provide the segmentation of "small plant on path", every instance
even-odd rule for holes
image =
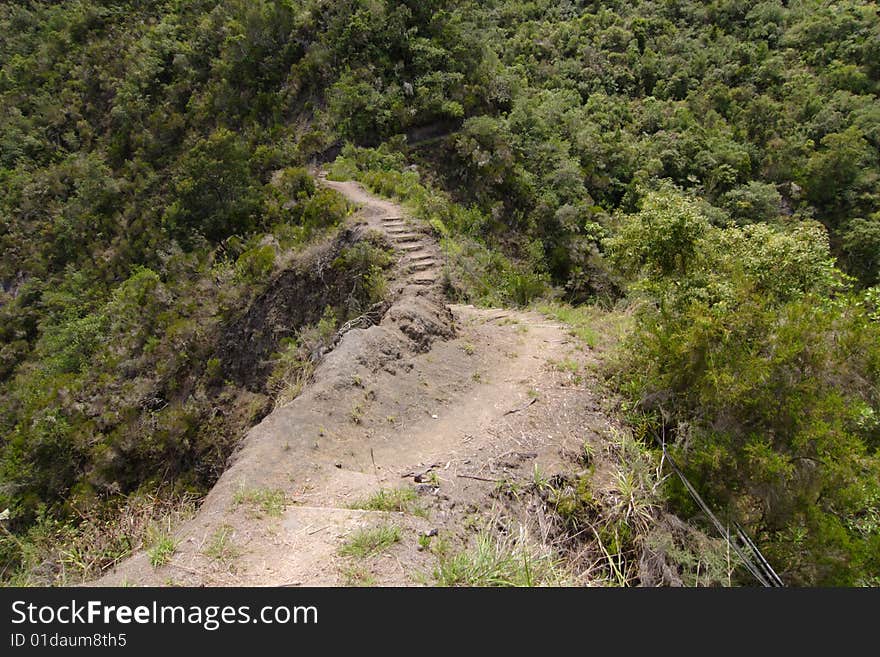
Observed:
[[[367,558],[379,554],[401,540],[401,535],[398,527],[391,525],[381,525],[379,526],[357,530],[351,536],[339,549],[339,555],[357,558]]]

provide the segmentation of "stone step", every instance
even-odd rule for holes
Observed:
[[[402,243],[420,241],[424,236],[420,234],[416,233],[404,233],[402,234],[393,235],[393,239],[397,242]]]
[[[419,242],[405,242],[400,244],[399,244],[397,248],[405,252],[410,252],[420,250],[425,246]]]
[[[427,276],[423,277],[415,277],[409,280],[410,282],[416,285],[423,285],[427,286],[436,283],[436,277],[432,276]]]

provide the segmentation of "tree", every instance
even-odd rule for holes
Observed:
[[[179,162],[174,177],[176,200],[167,210],[165,220],[174,233],[187,243],[197,233],[212,241],[217,242],[231,235],[247,233],[256,227],[262,192],[249,167],[249,152],[236,135],[222,127],[206,138],[199,139]]]
[[[733,189],[722,196],[719,204],[728,211],[735,222],[741,225],[760,222],[774,222],[779,216],[782,209],[782,198],[774,185],[757,181],[751,181],[746,184]]]
[[[867,219],[856,218],[850,221],[843,235],[843,248],[847,254],[846,261],[851,272],[858,277],[861,283],[866,286],[876,285],[880,280],[880,211]]]
[[[616,235],[605,242],[608,253],[617,266],[631,275],[640,275],[646,278],[670,276],[676,274],[686,274],[693,259],[697,254],[697,247],[700,240],[709,229],[710,224],[694,202],[685,198],[669,188],[663,191],[649,193],[643,201],[642,208],[636,215],[625,215],[620,218],[620,224]]]

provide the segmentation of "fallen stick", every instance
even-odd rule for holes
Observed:
[[[487,478],[472,475],[462,474],[455,475],[460,478],[472,479],[474,480],[488,482],[497,483],[501,483],[503,480]]]
[[[509,410],[504,413],[504,416],[520,412],[524,410],[534,404],[537,400],[537,398],[531,398],[527,403],[520,407],[515,409]]]

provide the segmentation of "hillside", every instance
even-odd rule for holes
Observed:
[[[876,2],[690,2],[407,1],[80,0],[58,3],[35,1],[0,5],[0,512],[0,560],[5,583],[61,584],[96,579],[136,552],[137,581],[160,581],[166,559],[211,577],[167,573],[170,580],[221,584],[234,571],[203,555],[205,536],[245,536],[253,551],[241,557],[235,581],[282,583],[253,574],[275,539],[289,542],[308,513],[339,520],[338,536],[383,510],[346,508],[394,485],[392,471],[423,468],[442,484],[427,497],[435,510],[406,515],[407,532],[437,529],[462,544],[441,549],[429,536],[402,563],[460,563],[470,544],[496,551],[520,524],[561,581],[634,584],[749,584],[742,567],[717,567],[717,531],[657,452],[661,441],[719,517],[739,523],[789,585],[877,585],[880,574],[880,16]],[[367,335],[389,338],[413,370],[360,372],[358,385],[333,384],[332,369]],[[537,455],[523,460],[505,493],[507,475],[465,481],[479,446]],[[582,448],[598,424],[615,430],[591,443],[592,457],[524,428],[557,419]],[[397,424],[382,385],[413,396],[417,416]],[[308,571],[300,563],[287,574],[309,582],[344,582],[342,570]],[[247,515],[252,492],[282,517],[262,524]],[[290,448],[265,430],[286,418],[298,429]],[[377,569],[378,582],[402,582],[404,570]],[[620,485],[651,493],[627,507]],[[539,400],[503,421],[532,387]],[[509,531],[486,531],[501,506]],[[320,537],[319,561],[342,547]],[[711,562],[713,575],[704,582],[692,576]],[[454,447],[462,432],[474,435],[473,446]],[[561,376],[558,397],[543,389]],[[517,430],[529,447],[513,449]]]

